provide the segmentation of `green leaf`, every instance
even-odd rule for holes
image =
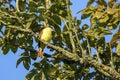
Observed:
[[[107,12],[108,15],[114,15],[115,11],[114,9],[108,9]]]
[[[42,79],[40,80],[44,80],[45,79],[45,75],[42,71]]]
[[[99,21],[99,23],[104,24],[102,23],[106,23],[109,19],[110,18],[106,13],[104,16],[103,15]]]
[[[36,2],[32,0],[28,0],[28,6],[29,4],[28,8],[30,11],[31,12],[35,12],[36,11],[37,3]]]
[[[116,49],[117,55],[120,55],[120,43],[118,43]]]
[[[114,22],[118,21],[116,20],[112,21],[109,21],[111,22],[107,24],[109,25],[107,25],[110,30],[113,30],[117,28],[118,23],[119,22],[115,23]]]
[[[26,7],[26,0],[16,0],[16,8],[18,12],[23,11],[25,11]]]
[[[57,26],[54,26],[55,30],[55,31],[59,36],[61,33],[61,28]]]
[[[31,80],[31,77],[32,79],[37,72],[37,69],[33,69],[26,75],[25,80]]]
[[[119,3],[115,4],[114,9],[119,9],[120,5],[120,1]]]
[[[61,19],[56,15],[54,15],[51,17],[57,24],[61,25]]]
[[[115,42],[120,39],[120,30],[118,30],[117,33],[114,34],[110,42],[112,44]]]
[[[32,16],[27,20],[26,27],[26,29],[30,28],[30,27],[32,23],[35,18],[36,17]]]
[[[112,32],[108,30],[105,30],[103,31],[104,35],[108,35],[112,34]]]
[[[14,46],[11,46],[11,51],[14,53],[16,53],[18,48]]]
[[[24,52],[21,54],[19,55],[23,57],[29,56],[29,54],[26,50],[26,52]]]
[[[102,6],[107,7],[107,2],[106,4],[105,0],[98,0],[97,3]]]
[[[18,59],[16,65],[17,68],[18,66],[25,58],[26,57],[22,57]]]
[[[38,59],[37,58],[37,52],[32,52],[31,50],[30,55],[30,57],[34,60]]]
[[[33,64],[34,67],[38,69],[41,69],[42,64],[41,63],[37,63],[37,62]]]
[[[94,28],[96,24],[96,19],[92,16],[90,19],[90,21],[92,28]]]
[[[38,9],[39,12],[41,13],[45,12],[45,6],[39,6]]]
[[[21,57],[21,58],[17,60],[16,67],[18,67],[18,66],[22,61],[23,63],[23,64],[25,68],[25,69],[29,70],[31,62],[29,57]]]
[[[117,0],[108,0],[108,5],[111,9],[113,7],[116,1]]]
[[[98,53],[103,54],[103,50],[104,52],[103,47],[99,46],[98,49]]]
[[[56,74],[57,69],[54,67],[50,67],[48,72],[47,73],[48,75],[53,76]]]
[[[25,68],[25,69],[29,70],[30,66],[28,61],[24,60],[23,63],[23,64]]]
[[[3,45],[4,41],[0,38],[0,47]]]
[[[86,24],[85,24],[82,26],[82,30],[85,30],[89,28],[90,27]]]
[[[54,66],[50,64],[46,63],[45,65],[44,63],[44,68],[42,68],[43,71],[45,75],[51,76],[55,76],[56,74],[57,68]]]
[[[94,4],[95,0],[89,0],[87,4],[87,8],[88,7],[92,5],[93,2]]]
[[[18,33],[18,37],[21,38],[25,37],[26,36],[22,33]]]
[[[64,34],[62,38],[62,41],[63,39],[66,44],[67,42],[67,45],[70,45],[70,41],[69,36],[68,34]]]
[[[91,6],[87,8],[82,10],[82,12],[81,10],[82,14],[81,19],[85,19],[89,17],[90,17],[90,16],[93,12],[94,8]]]
[[[42,80],[42,73],[40,71],[40,73],[35,75],[34,78],[34,80]]]
[[[35,76],[33,76],[31,80],[35,80]]]
[[[3,46],[2,49],[2,53],[5,55],[8,53],[10,48],[9,45],[7,45],[7,44]]]
[[[102,17],[104,13],[102,12],[96,11],[94,15],[94,18],[98,19],[97,20],[101,18]]]

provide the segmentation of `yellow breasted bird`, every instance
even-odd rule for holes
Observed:
[[[53,31],[52,27],[50,27],[46,26],[45,28],[44,26],[40,32],[39,36],[40,40],[48,42],[50,42],[50,41],[52,38],[52,31]],[[39,42],[38,46],[39,45],[38,57],[42,58],[43,54],[43,50],[45,46],[45,45]]]

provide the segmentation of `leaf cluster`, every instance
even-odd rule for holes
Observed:
[[[97,80],[108,79],[114,79],[116,78],[114,74],[112,75],[108,69],[108,68],[104,69],[101,67],[100,69],[97,65],[93,64],[96,62],[90,61],[91,56],[94,61],[95,59],[97,64],[98,63],[108,67],[119,73],[120,73],[120,64],[119,66],[120,61],[119,57],[120,51],[120,30],[119,26],[120,20],[120,3],[116,0],[107,0],[109,1],[101,0],[89,0],[87,4],[86,8],[80,11],[80,14],[82,14],[81,19],[77,19],[77,17],[73,17],[70,7],[73,4],[68,0],[5,0],[0,1],[0,47],[4,55],[8,54],[10,50],[14,53],[18,53],[17,52],[21,53],[16,65],[17,68],[20,63],[23,63],[23,65],[28,71],[33,65],[33,67],[26,76],[25,80],[64,80],[93,79]],[[73,55],[77,55],[77,57],[84,60],[84,59],[87,61],[75,61],[74,62],[75,58],[71,60],[69,57],[70,55],[65,56],[64,53],[54,49],[48,47],[52,53],[53,54],[49,55],[50,53],[48,52],[44,54],[44,58],[42,60],[41,58],[39,62],[34,62],[32,61],[37,59],[37,51],[36,46],[39,41],[33,34],[38,34],[41,28],[47,25],[52,26],[55,28],[55,32],[53,32],[52,44],[55,46],[58,46],[63,49],[69,52]],[[90,24],[81,24],[83,20],[89,19],[87,18],[90,18]],[[114,36],[110,39],[107,39],[107,35],[112,36]],[[20,51],[19,49],[23,50],[23,52],[18,52]],[[84,58],[88,57],[88,61]],[[15,2],[16,6],[13,4]],[[113,32],[113,30],[115,31],[117,32]]]

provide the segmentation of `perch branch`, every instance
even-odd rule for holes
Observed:
[[[96,61],[96,59],[94,59],[94,58],[90,56],[86,56],[85,58],[81,58],[77,55],[67,51],[68,50],[64,50],[64,49],[57,46],[55,46],[47,42],[41,41],[37,35],[38,34],[35,34],[32,30],[28,29],[24,29],[17,27],[8,27],[14,29],[24,32],[32,33],[30,34],[32,35],[44,44],[62,53],[61,55],[63,55],[67,57],[67,58],[76,62],[78,62],[78,61],[82,64],[87,62],[87,63],[91,65],[100,72],[104,74],[106,76],[112,77],[118,79],[120,79],[120,73],[119,73],[114,69],[110,67]]]

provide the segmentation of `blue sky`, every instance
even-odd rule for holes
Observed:
[[[16,63],[19,58],[20,58],[19,55],[19,54],[21,51],[20,50],[15,54],[14,54],[11,52],[10,52],[6,55],[0,54],[0,80],[24,80],[25,75],[29,72],[30,71],[28,71],[24,68],[22,64],[19,65],[17,69],[16,67]],[[72,11],[74,16],[77,16],[78,20],[80,18],[80,14],[76,14],[78,11],[84,8],[85,8],[86,4],[88,1],[89,0],[71,0],[73,4],[71,7]],[[84,23],[90,23],[88,21],[84,21]]]

